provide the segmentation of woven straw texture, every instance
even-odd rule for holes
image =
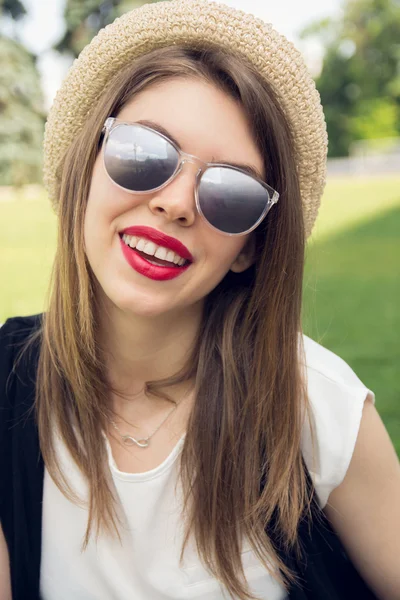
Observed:
[[[44,146],[44,181],[54,209],[57,213],[59,186],[57,171],[69,145],[81,128],[90,109],[112,76],[134,58],[155,48],[180,43],[191,45],[204,42],[223,48],[247,59],[272,86],[288,119],[294,138],[303,207],[306,237],[310,235],[317,215],[326,179],[327,134],[326,125],[319,94],[302,56],[292,43],[262,20],[244,12],[219,3],[206,0],[173,0],[144,5],[125,14],[100,31],[84,49],[69,70],[56,96],[45,127]]]

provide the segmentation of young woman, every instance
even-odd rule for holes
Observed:
[[[1,338],[1,564],[1,597],[57,599],[211,599],[354,598],[400,599],[399,550],[400,473],[395,452],[373,405],[374,397],[344,361],[301,333],[300,315],[305,241],[313,226],[325,180],[326,129],[318,94],[298,51],[276,31],[251,16],[215,3],[178,1],[148,5],[127,14],[100,32],[72,66],[50,112],[45,137],[45,181],[59,218],[59,234],[48,307],[42,315],[9,319],[0,330]]]

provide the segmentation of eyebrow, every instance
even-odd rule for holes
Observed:
[[[262,180],[263,180],[263,176],[257,168],[249,164],[223,160],[217,162],[219,162],[229,166],[234,167],[241,169],[250,175]],[[179,149],[182,149],[181,146],[174,136],[169,132],[161,125],[153,121],[149,120],[140,120],[136,122],[146,126],[150,127],[163,135],[173,142]]]

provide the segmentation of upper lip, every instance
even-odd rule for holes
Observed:
[[[151,227],[145,226],[131,226],[119,232],[121,236],[125,234],[128,235],[134,235],[138,237],[144,238],[155,243],[160,246],[167,248],[173,251],[181,257],[190,261],[193,262],[193,256],[185,245],[177,239],[167,235]]]

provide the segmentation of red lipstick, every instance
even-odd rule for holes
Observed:
[[[183,258],[193,262],[193,257],[187,248],[180,241],[161,232],[153,228],[145,226],[133,226],[125,229],[120,232],[120,235],[126,234],[127,235],[134,235],[138,237],[142,237],[154,242],[158,245],[168,248],[178,254]]]
[[[177,277],[187,270],[190,266],[193,258],[188,249],[179,241],[152,228],[143,226],[134,226],[125,229],[119,232],[121,248],[124,256],[130,266],[139,273],[151,279],[160,281],[173,279]],[[173,251],[183,258],[191,262],[181,267],[173,267],[157,265],[150,262],[135,250],[126,245],[122,239],[123,234],[132,235],[146,239]]]

